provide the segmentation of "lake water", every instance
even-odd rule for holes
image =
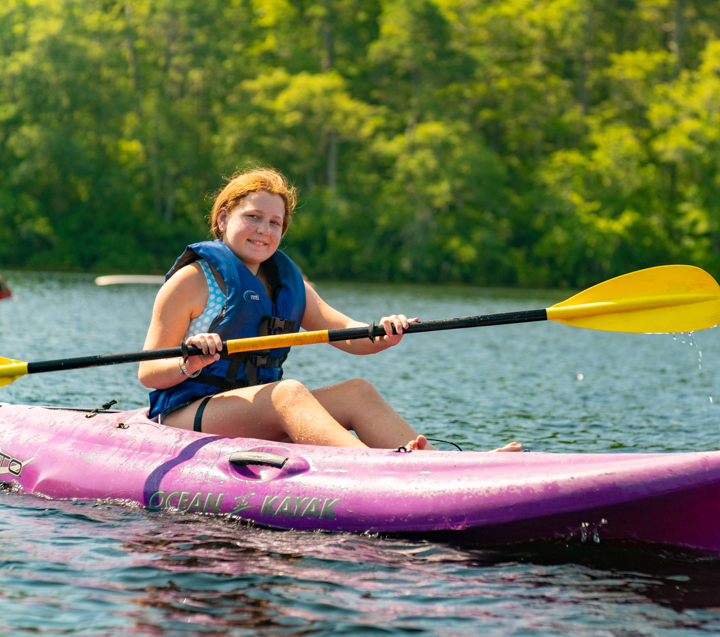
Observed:
[[[720,633],[720,560],[634,543],[540,543],[489,550],[338,534],[283,532],[249,528],[229,521],[92,502],[64,502],[0,492],[0,634],[155,635],[563,635],[695,635]],[[296,348],[286,365],[286,374],[313,388],[352,377],[366,377],[419,431],[479,451],[516,439],[532,450],[567,452],[689,451],[720,448],[720,330],[708,330],[692,335],[635,335],[594,332],[546,322],[411,335],[394,349],[371,357],[352,357],[324,344]],[[157,287],[149,286],[95,286],[93,276],[5,272],[16,297],[0,303],[0,357],[34,361],[141,349]],[[317,283],[322,298],[354,318],[369,321],[394,311],[429,319],[548,307],[570,295],[560,292],[527,292],[438,287],[383,286]],[[95,407],[114,398],[122,410],[146,405],[146,391],[138,384],[136,364],[26,376],[0,390],[0,402]]]

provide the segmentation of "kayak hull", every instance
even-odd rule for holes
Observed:
[[[146,410],[90,414],[78,411],[2,404],[0,408],[0,479],[21,492],[56,499],[107,499],[133,501],[151,509],[175,509],[191,513],[228,515],[265,526],[287,529],[359,532],[425,537],[467,544],[494,545],[556,538],[589,540],[630,539],[720,552],[720,452],[645,454],[564,454],[544,453],[422,452],[401,453],[390,450],[357,450],[307,446],[248,439],[230,439],[171,428],[146,419]]]
[[[704,486],[618,504],[610,504],[504,523],[476,526],[463,530],[449,532],[437,531],[422,534],[426,539],[461,544],[485,545],[521,543],[536,540],[580,540],[584,542],[607,540],[631,540],[697,549],[716,553],[720,552],[718,533],[720,518],[714,510],[708,511],[708,503],[717,506],[720,483],[715,482]]]

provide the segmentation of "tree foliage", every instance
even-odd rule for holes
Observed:
[[[186,243],[204,238],[212,194],[234,171],[252,164],[273,165],[287,174],[300,189],[302,201],[284,247],[311,276],[529,286],[583,286],[633,269],[672,262],[690,262],[720,273],[720,5],[699,0],[227,0],[8,0],[0,5],[0,263],[6,266],[95,270],[164,271]]]

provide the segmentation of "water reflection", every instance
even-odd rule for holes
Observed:
[[[601,546],[578,542],[570,544],[540,543],[489,550],[468,549],[439,544],[340,534],[285,532],[253,528],[235,521],[210,519],[199,516],[178,516],[164,513],[159,526],[124,543],[124,549],[133,554],[153,554],[156,566],[170,571],[214,573],[230,577],[257,575],[323,582],[341,587],[347,584],[346,574],[334,566],[352,564],[364,573],[353,578],[353,585],[367,597],[379,592],[387,591],[400,596],[413,594],[416,583],[428,575],[437,583],[439,570],[443,573],[441,580],[450,587],[462,574],[463,595],[487,596],[488,591],[479,585],[476,570],[522,564],[531,568],[523,570],[521,577],[508,577],[514,584],[525,583],[529,589],[547,584],[538,574],[550,567],[583,565],[583,577],[553,569],[555,582],[570,577],[573,581],[563,582],[589,594],[603,594],[609,597],[630,592],[677,610],[720,605],[720,573],[717,558],[697,553],[630,542],[603,542]]]
[[[113,503],[38,502],[36,498],[6,493],[0,495],[4,522],[0,527],[0,608],[12,627],[15,616],[3,607],[3,598],[26,618],[28,608],[53,608],[52,598],[60,599],[77,622],[96,621],[103,634],[113,634],[112,621],[130,622],[129,633],[167,635],[201,630],[203,634],[312,634],[337,632],[343,629],[410,630],[445,635],[492,630],[510,634],[521,629],[549,635],[572,630],[594,635],[594,624],[602,615],[604,630],[629,625],[637,629],[700,628],[720,628],[714,608],[720,607],[719,561],[701,555],[630,543],[540,543],[484,551],[433,543],[340,534],[271,531],[212,516],[149,511]],[[103,623],[97,617],[96,601],[101,600],[108,617]]]
[[[693,609],[720,609],[720,558],[713,554],[667,546],[660,546],[636,542],[604,541],[598,544],[591,542],[538,542],[520,546],[506,547],[502,552],[502,559],[515,561],[545,569],[561,567],[584,567],[583,577],[575,578],[572,585],[590,594],[601,592],[609,599],[618,594],[625,596],[630,592],[651,602],[678,611]],[[480,552],[472,563],[477,566],[497,564],[497,555],[489,556],[487,552]]]
[[[288,618],[311,625],[346,617],[350,608],[360,623],[379,626],[397,623],[420,612],[430,624],[432,616],[459,621],[499,622],[510,597],[516,613],[520,603],[529,605],[526,620],[539,621],[532,614],[548,603],[562,606],[570,615],[586,604],[646,606],[642,615],[654,615],[653,605],[679,612],[689,609],[720,607],[720,574],[717,560],[703,555],[631,543],[575,544],[540,543],[496,550],[473,550],[437,544],[320,533],[277,532],[244,526],[236,522],[185,516],[179,524],[176,516],[160,514],[159,526],[123,545],[130,553],[152,553],[154,566],[176,573],[214,573],[228,578],[243,590],[198,590],[196,586],[182,586],[176,580],[143,596],[143,604],[155,605],[174,618],[179,612],[196,622],[258,628],[285,627]],[[702,622],[675,619],[661,622],[665,626],[699,627]],[[245,612],[235,613],[225,623],[225,612],[241,606]]]

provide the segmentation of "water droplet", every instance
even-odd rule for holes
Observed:
[[[586,522],[582,522],[580,530],[581,540],[583,543],[586,542],[588,534],[588,528],[589,524]]]
[[[713,397],[709,397],[710,404],[711,403],[713,403]]]
[[[577,374],[577,380],[582,381],[584,379],[584,375],[582,373],[578,373],[580,374]]]

